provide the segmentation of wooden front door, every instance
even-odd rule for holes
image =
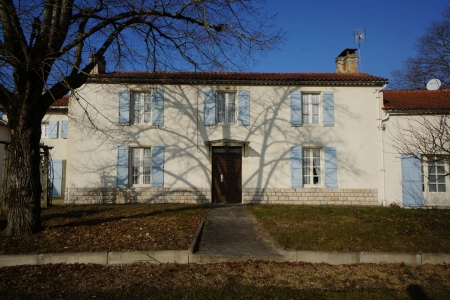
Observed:
[[[242,178],[241,174],[242,164],[242,156],[240,147],[213,147],[212,166],[212,199],[213,203],[242,203]]]

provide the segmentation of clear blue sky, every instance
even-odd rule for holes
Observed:
[[[286,31],[288,40],[284,45],[280,45],[280,51],[271,52],[260,60],[259,64],[251,71],[260,72],[335,72],[335,59],[340,52],[346,48],[358,48],[354,43],[353,32],[355,28],[366,28],[366,42],[361,45],[361,72],[390,79],[390,73],[395,69],[401,68],[406,58],[415,55],[415,44],[417,39],[424,34],[426,28],[434,21],[441,20],[444,9],[450,4],[448,0],[379,0],[373,1],[359,0],[320,0],[304,1],[266,0],[266,8],[269,13],[277,13],[277,19],[275,23]]]

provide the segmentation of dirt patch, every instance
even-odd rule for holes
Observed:
[[[188,249],[198,227],[206,212],[206,207],[190,205],[152,205],[100,206],[91,205],[87,206],[56,206],[43,210],[42,217],[43,231],[28,237],[12,238],[0,237],[0,254],[38,253],[109,251],[162,250],[184,250]],[[2,215],[0,221],[0,229],[6,228],[6,217]]]
[[[409,266],[401,264],[382,264],[350,265],[332,266],[324,264],[257,262],[248,262],[199,265],[193,264],[188,265],[168,264],[157,265],[141,264],[117,266],[83,265],[69,265],[61,264],[55,265],[10,267],[1,269],[0,284],[3,299],[132,299],[293,299],[447,299],[450,295],[450,266],[435,265]]]

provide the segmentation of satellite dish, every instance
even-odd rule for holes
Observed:
[[[427,88],[427,90],[437,90],[439,89],[441,85],[441,81],[439,79],[435,78],[430,80],[429,80],[426,86]]]

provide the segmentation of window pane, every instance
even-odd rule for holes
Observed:
[[[137,124],[141,122],[141,104],[140,93],[133,93],[133,123]]]
[[[444,185],[440,185],[442,184],[438,185],[438,192],[446,192],[446,186]]]
[[[443,166],[437,166],[437,173],[440,174],[445,174],[445,167]]]
[[[234,98],[233,99],[232,103],[230,100],[228,103],[228,124],[234,124],[236,120],[235,119],[235,114],[236,116],[235,109],[234,94],[229,94],[230,98]]]
[[[308,167],[304,167],[303,170],[303,175],[304,175],[307,176],[305,175],[309,176],[310,172],[310,168]]]
[[[150,93],[145,93],[144,96],[144,110],[143,115],[144,113],[144,118],[143,122],[145,123],[149,123],[151,120],[151,97]]]
[[[429,182],[435,182],[437,178],[436,177],[435,175],[430,175],[429,178]]]
[[[444,176],[440,176],[438,177],[437,178],[437,182],[440,183],[445,183],[445,177]]]
[[[218,93],[217,96],[217,109],[218,123],[225,123],[225,109],[226,105],[225,100],[225,95],[222,93]]]
[[[429,192],[436,192],[436,184],[429,184]]]
[[[307,115],[303,115],[303,123],[305,124],[309,124],[310,123],[309,118],[309,116]]]
[[[302,97],[302,104],[303,102],[302,108],[303,122],[304,124],[308,124],[310,123],[309,110],[310,110],[309,103],[309,95],[307,94],[303,94]]]
[[[308,166],[309,168],[310,164],[310,159],[308,158],[304,158],[303,161],[303,166],[306,166],[304,167]]]
[[[303,179],[303,184],[310,184],[310,177],[308,176],[304,176]]]
[[[303,158],[309,158],[310,154],[310,150],[308,149],[303,149]]]
[[[434,165],[430,165],[428,168],[429,175],[430,174],[435,174],[436,171]]]

